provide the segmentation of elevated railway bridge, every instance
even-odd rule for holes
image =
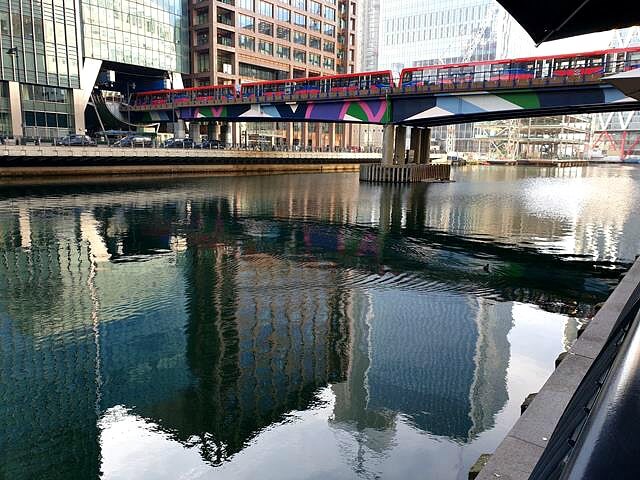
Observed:
[[[196,124],[212,122],[316,122],[376,124],[385,126],[383,163],[391,164],[405,161],[404,155],[407,127],[411,127],[413,159],[416,163],[428,163],[430,139],[429,127],[461,123],[574,113],[610,112],[640,109],[640,102],[626,95],[606,80],[607,76],[640,68],[640,48],[628,48],[566,55],[427,66],[404,69],[396,83],[390,71],[370,72],[324,77],[290,79],[244,84],[238,88],[232,85],[221,85],[138,93],[128,107],[135,121],[171,122],[179,119]]]

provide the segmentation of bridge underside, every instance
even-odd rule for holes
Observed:
[[[633,110],[640,110],[640,102],[627,96],[611,85],[602,85],[554,87],[496,91],[479,91],[463,93],[407,93],[375,98],[311,100],[287,102],[255,103],[229,103],[225,104],[175,107],[179,117],[185,121],[206,122],[213,121],[236,122],[317,122],[340,123],[391,124],[425,127],[474,122],[567,114]],[[165,108],[149,112],[135,112],[136,120],[146,122],[169,122],[173,113]]]
[[[211,121],[258,122],[262,121],[273,122],[318,122],[384,124],[391,122],[391,111],[388,100],[384,98],[367,99],[341,100],[316,102],[312,101],[269,103],[255,104],[228,104],[212,106],[199,106],[183,107],[178,109],[180,118],[186,121]],[[152,112],[163,116],[149,117],[149,120],[166,121],[170,118],[170,112]]]
[[[392,106],[392,123],[425,127],[516,118],[581,113],[591,113],[640,109],[640,102],[625,95],[615,88],[607,85],[600,86],[542,89],[534,89],[498,92],[476,92],[472,93],[424,96],[408,96],[408,98],[394,98]]]

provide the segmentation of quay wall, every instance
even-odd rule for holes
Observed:
[[[625,276],[573,346],[509,433],[476,478],[480,480],[493,480],[497,478],[504,480],[527,480],[541,456],[561,416],[579,385],[606,342],[619,316],[629,299],[640,283],[640,257]]]
[[[379,162],[382,155],[373,153],[319,152],[300,152],[221,150],[134,148],[69,147],[5,146],[0,148],[0,178],[17,177],[84,175],[163,174],[224,174],[318,172],[357,172],[361,163]]]

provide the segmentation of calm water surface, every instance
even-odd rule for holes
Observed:
[[[109,183],[0,186],[0,479],[401,479],[410,478],[463,479],[480,453],[492,451],[518,417],[520,404],[528,393],[538,390],[552,370],[554,358],[574,341],[577,329],[640,251],[640,168],[615,166],[573,169],[469,168],[455,171],[456,183],[399,187],[360,185],[354,174],[155,180],[132,179]]]

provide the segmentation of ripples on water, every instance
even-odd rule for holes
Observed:
[[[459,168],[454,184],[387,187],[360,185],[353,174],[122,181],[0,186],[0,373],[0,478],[88,479],[267,478],[462,478],[480,453],[492,451],[518,416],[520,401],[549,377],[555,356],[573,341],[579,323],[592,312],[640,250],[638,210],[640,170],[616,166],[558,170]]]

